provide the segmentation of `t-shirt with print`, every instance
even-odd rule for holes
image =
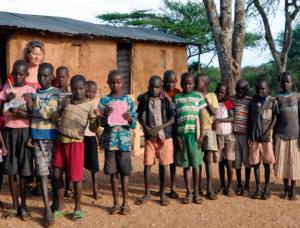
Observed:
[[[132,121],[131,123],[125,126],[109,126],[106,122],[104,127],[104,131],[100,139],[100,142],[106,151],[114,151],[118,150],[126,152],[131,151],[131,138],[130,129],[134,129],[136,126],[136,120],[137,114],[136,116],[135,106],[133,101],[130,97],[126,95],[121,97],[115,98],[114,98],[109,95],[101,98],[98,105],[98,109],[99,109],[103,111],[108,107],[111,102],[115,101],[119,101],[126,102],[128,106],[128,112],[131,113]]]
[[[26,85],[19,87],[15,87],[12,89],[6,82],[3,89],[0,93],[0,100],[4,101],[5,102],[9,93],[15,93],[16,97],[15,100],[25,111],[26,109],[26,103],[22,96],[27,93],[35,94],[36,92],[35,88],[31,87],[33,86]],[[29,119],[21,118],[16,115],[16,114],[6,111],[3,113],[4,119],[4,126],[8,128],[28,128],[30,125]],[[14,102],[14,101],[11,101],[11,105]]]
[[[241,134],[247,134],[248,132],[248,123],[249,107],[252,100],[252,98],[248,96],[245,97],[241,99],[235,96],[234,95],[231,99],[231,100],[233,103],[234,120],[233,125],[233,129],[234,133]]]
[[[201,109],[203,109],[207,105],[204,98],[201,93],[194,91],[190,93],[180,93],[175,96],[174,100],[174,104],[176,109],[177,115],[176,120],[177,118],[177,132],[181,135],[187,133],[196,133],[197,131],[196,126],[196,121],[199,117],[199,113]]]
[[[210,115],[210,114],[207,109],[207,107],[206,107],[203,112],[204,117],[203,118],[204,123],[203,124],[204,129],[212,129],[212,125],[214,120],[214,117]],[[219,106],[219,104],[215,93],[209,93],[205,96],[207,100],[210,103],[213,108],[217,109]]]
[[[216,119],[225,119],[229,117],[229,110],[232,110],[233,108],[233,104],[231,100],[226,100],[228,101],[221,102],[219,103],[219,107],[216,112]],[[219,122],[216,129],[216,134],[219,135],[227,135],[232,133],[233,129],[232,122]]]

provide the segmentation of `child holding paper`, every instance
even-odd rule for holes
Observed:
[[[98,107],[98,114],[101,118],[102,126],[104,127],[104,131],[101,137],[100,141],[104,148],[105,152],[104,174],[110,175],[112,191],[114,199],[114,205],[110,210],[111,214],[119,213],[125,215],[127,215],[130,211],[127,201],[128,183],[132,169],[131,158],[131,144],[130,129],[134,129],[136,126],[136,114],[133,100],[128,96],[122,94],[123,76],[118,70],[113,70],[109,72],[107,82],[110,88],[111,92],[110,94],[101,98]],[[121,208],[118,199],[118,174],[120,174],[123,197],[123,202]]]

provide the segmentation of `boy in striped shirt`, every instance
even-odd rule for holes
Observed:
[[[182,93],[177,94],[174,99],[174,103],[177,113],[176,122],[177,136],[179,147],[176,151],[176,165],[184,168],[184,177],[186,185],[187,194],[183,201],[184,205],[193,202],[201,205],[202,201],[199,195],[198,187],[199,175],[199,167],[202,163],[203,158],[203,154],[201,150],[201,146],[203,137],[203,130],[198,123],[203,121],[203,110],[206,106],[205,100],[201,93],[194,91],[195,80],[192,73],[187,72],[181,75],[181,81]],[[191,180],[190,175],[190,167],[193,167],[194,192],[194,196],[191,190],[190,184]]]

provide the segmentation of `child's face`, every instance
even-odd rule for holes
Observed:
[[[36,65],[37,66],[41,64],[43,60],[44,56],[44,54],[40,48],[38,47],[37,47],[33,48],[33,49],[29,55],[29,60],[30,64]]]
[[[89,99],[94,99],[96,95],[97,89],[95,85],[94,84],[90,84],[87,86],[86,97]]]
[[[71,85],[71,90],[73,98],[77,100],[85,100],[86,98],[86,92],[87,88],[86,83],[85,83],[82,81],[77,81],[72,84]]]
[[[224,86],[220,86],[216,94],[218,101],[224,101],[224,100],[226,96],[226,92],[227,88]]]
[[[207,85],[206,81],[204,77],[200,77],[196,79],[197,81],[196,90],[201,92],[205,92],[207,89]]]
[[[160,93],[161,95],[162,86],[162,82],[159,80],[154,80],[152,81],[151,81],[148,87],[148,91],[151,97],[159,97]]]
[[[240,83],[238,83],[236,87],[236,96],[239,98],[244,98],[246,96],[247,90],[247,85]]]
[[[115,94],[120,92],[123,86],[123,80],[121,76],[122,75],[116,75],[114,76],[108,80],[108,84],[112,93]]]
[[[13,68],[13,75],[14,81],[14,85],[18,87],[19,86],[23,86],[25,84],[25,80],[29,73],[28,74],[28,70],[26,66],[22,65],[18,65],[14,70]]]
[[[51,86],[51,82],[53,78],[53,74],[52,74],[50,69],[48,68],[41,68],[43,69],[39,69],[38,74],[38,81],[42,88],[45,89],[50,87]]]
[[[170,92],[168,91],[173,91],[175,89],[177,81],[176,75],[172,74],[166,78],[165,79],[163,82],[163,86],[165,91]]]
[[[67,88],[68,83],[69,75],[67,70],[59,70],[57,73],[57,81],[61,88]]]
[[[284,76],[281,80],[281,85],[283,92],[286,92],[291,91],[292,85],[293,84],[292,79],[290,75],[286,76]]]
[[[268,86],[266,82],[260,82],[256,87],[256,95],[260,97],[266,97],[268,94]]]
[[[184,93],[188,93],[192,92],[194,88],[195,82],[193,77],[187,77],[183,79],[181,83],[181,86]]]

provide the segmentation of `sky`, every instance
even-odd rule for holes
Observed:
[[[111,12],[129,12],[133,10],[152,9],[158,9],[163,6],[161,0],[84,0],[86,1],[78,0],[0,0],[0,11],[30,14],[67,17],[90,22],[95,23],[102,23],[95,17],[100,14]],[[242,66],[256,66],[268,62],[272,59],[268,48],[262,49],[263,48],[255,49],[245,49],[243,59]],[[278,34],[278,32],[282,31],[284,24],[284,20],[282,20],[283,12],[278,11],[275,17],[270,21],[273,34]],[[249,21],[246,26],[248,31],[261,31],[262,28],[257,21]],[[208,54],[201,56],[201,58],[204,64],[208,63],[212,56]],[[211,64],[218,67],[218,61],[216,56]],[[261,44],[265,44],[264,39]],[[186,0],[181,0],[182,2],[186,2]]]

